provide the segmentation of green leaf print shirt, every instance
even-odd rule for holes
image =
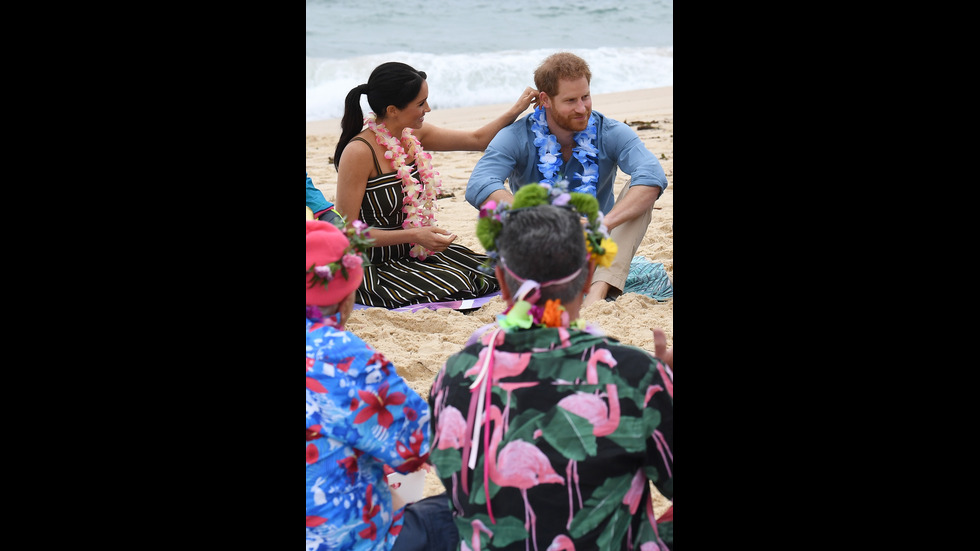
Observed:
[[[668,367],[646,351],[591,332],[564,328],[533,328],[529,330],[486,332],[474,343],[448,358],[428,394],[434,435],[430,457],[447,492],[461,540],[474,549],[495,550],[556,549],[647,550],[672,548],[672,521],[658,527],[653,513],[649,482],[672,501],[672,373]]]

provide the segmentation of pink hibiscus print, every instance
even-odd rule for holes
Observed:
[[[307,515],[306,518],[306,527],[310,528],[318,526],[322,524],[328,520],[327,518],[319,516],[313,515]]]
[[[407,446],[401,442],[396,443],[396,449],[400,456],[406,460],[403,464],[395,469],[401,473],[407,473],[414,472],[421,468],[425,464],[428,459],[428,453],[424,456],[420,456],[420,448],[423,441],[423,434],[421,428],[413,431],[410,446]]]
[[[347,373],[353,361],[354,357],[349,357],[338,363],[335,367],[341,371]]]
[[[354,423],[358,425],[367,421],[376,414],[378,415],[378,424],[384,428],[388,428],[394,420],[393,415],[387,410],[387,406],[396,406],[405,402],[407,398],[404,393],[399,392],[395,392],[388,396],[389,384],[386,382],[379,387],[377,394],[369,391],[359,390],[358,393],[365,406],[358,414],[355,418]]]
[[[364,522],[368,523],[367,527],[358,533],[363,538],[371,540],[375,540],[377,535],[377,526],[371,519],[379,513],[381,509],[380,505],[373,503],[373,486],[368,486],[366,494],[366,502],[363,508],[362,518]]]
[[[310,377],[306,377],[306,388],[314,392],[319,393],[328,393],[327,389],[318,381],[315,379]]]
[[[390,372],[388,368],[389,363],[383,355],[382,353],[376,351],[372,356],[367,362],[367,365],[372,365],[375,363],[379,363],[382,365],[381,372],[386,376],[390,376]]]
[[[337,461],[338,465],[344,468],[350,482],[353,483],[355,479],[358,469],[357,457],[353,456],[350,456]]]

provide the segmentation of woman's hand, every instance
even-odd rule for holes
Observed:
[[[441,252],[447,249],[452,242],[457,238],[457,236],[441,228],[433,226],[422,226],[424,227],[415,228],[416,236],[412,242],[421,245],[427,249],[434,252]]]
[[[526,87],[514,107],[520,114],[530,106],[537,107],[540,95],[537,90],[530,87]]]

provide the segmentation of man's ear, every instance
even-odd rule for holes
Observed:
[[[591,286],[592,280],[595,270],[597,266],[597,259],[591,258],[590,254],[589,266],[589,270],[587,278],[585,282],[582,291],[582,295],[587,294]]]
[[[500,286],[501,296],[504,301],[509,304],[511,301],[511,292],[507,285],[504,275],[503,271],[498,262],[494,269],[498,282]]]

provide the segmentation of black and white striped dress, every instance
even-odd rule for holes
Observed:
[[[409,255],[410,245],[404,243],[388,246],[371,248],[368,252],[371,265],[364,268],[364,279],[356,294],[355,303],[391,309],[421,303],[472,299],[500,290],[496,278],[485,274],[477,268],[486,261],[487,256],[473,251],[462,245],[453,243],[445,251],[433,254],[421,261]],[[375,155],[374,162],[379,176],[368,181],[358,218],[368,226],[388,230],[401,229],[406,216],[402,211],[404,193],[401,180],[394,171],[382,172]],[[419,180],[417,168],[413,165],[412,176]]]

